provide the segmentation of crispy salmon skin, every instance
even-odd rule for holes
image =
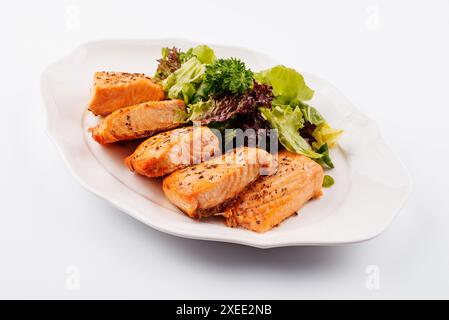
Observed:
[[[274,170],[274,159],[269,153],[261,149],[241,147],[213,159],[181,170],[176,171],[168,176],[163,181],[163,190],[168,199],[191,218],[198,218],[211,215],[217,211],[228,200],[233,198],[245,189],[247,185],[253,182],[262,174],[271,174]]]
[[[111,72],[96,72],[94,76],[94,82],[91,91],[92,96],[87,108],[95,115],[106,116],[121,108],[149,101],[156,101],[163,100],[165,96],[162,86],[154,82],[148,77],[143,74],[135,73]]]
[[[322,194],[322,186],[324,173],[322,167],[312,160],[302,155],[285,151],[281,151],[278,155],[278,166],[276,174],[269,176],[264,176],[260,178],[243,192],[237,196],[233,202],[228,205],[223,214],[226,218],[226,222],[228,226],[235,227],[239,226],[257,232],[265,232],[271,229],[296,212],[308,201],[313,198],[318,197]]]
[[[158,177],[166,175],[176,170],[208,160],[216,154],[220,153],[219,141],[217,137],[208,127],[190,126],[163,132],[149,138],[145,141],[136,149],[134,153],[125,159],[125,163],[130,170],[142,175],[149,177]]]
[[[119,141],[137,139],[151,136],[159,132],[179,127],[184,124],[185,106],[183,100],[165,100],[163,101],[146,102],[137,105],[119,109],[103,119],[96,127],[90,129],[93,139],[102,144],[107,144]]]

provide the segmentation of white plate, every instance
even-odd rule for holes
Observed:
[[[343,95],[325,80],[310,74],[304,74],[307,82],[315,91],[315,96],[311,102],[334,126],[346,130],[339,146],[331,151],[336,168],[329,172],[335,179],[336,183],[332,188],[326,189],[323,197],[308,203],[300,211],[298,216],[288,219],[278,227],[264,234],[259,234],[242,229],[226,227],[220,220],[194,221],[183,215],[166,200],[162,193],[159,180],[141,177],[131,173],[123,164],[123,158],[133,151],[122,146],[103,147],[93,142],[86,129],[97,121],[86,109],[93,73],[99,70],[153,73],[162,46],[175,46],[185,49],[198,44],[193,42],[176,39],[159,40],[108,40],[91,42],[79,47],[66,57],[48,67],[41,77],[41,87],[46,107],[48,132],[55,142],[74,177],[86,188],[142,222],[158,230],[182,237],[239,243],[262,248],[297,245],[330,245],[360,242],[377,236],[386,228],[406,201],[411,191],[409,175],[406,170],[382,138],[375,123],[355,109]],[[235,56],[240,58],[255,71],[278,64],[274,60],[260,53],[240,48],[212,45],[219,57]]]

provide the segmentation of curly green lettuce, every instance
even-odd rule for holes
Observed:
[[[299,105],[298,106],[302,112],[304,117],[304,120],[315,126],[321,125],[322,124],[326,122],[324,118],[317,110],[317,109],[309,105],[302,102],[301,102],[297,104]]]
[[[273,107],[272,111],[265,109],[260,109],[261,113],[270,124],[272,128],[278,129],[279,133],[279,140],[285,148],[291,151],[303,154],[316,160],[325,167],[332,168],[334,167],[329,154],[329,148],[334,146],[342,133],[342,130],[333,129],[326,121],[322,115],[313,107],[303,102],[311,99],[315,92],[307,86],[302,75],[293,69],[279,65],[272,68],[254,74],[254,78],[258,81],[272,86],[273,90],[274,98],[272,102]]]
[[[312,134],[315,140],[312,144],[315,148],[319,148],[321,145],[326,144],[331,148],[335,146],[343,132],[343,130],[335,129],[330,126],[327,122],[324,122],[316,127]]]
[[[183,99],[187,105],[193,98],[197,89],[202,81],[205,69],[205,65],[200,62],[198,58],[192,57],[186,62],[177,70],[162,81],[163,88],[166,93],[168,98],[173,99]]]
[[[315,92],[307,86],[302,75],[295,70],[282,65],[278,65],[274,67],[254,74],[254,77],[258,82],[272,86],[274,95],[273,105],[297,105],[302,101],[311,100]]]
[[[258,108],[264,118],[268,121],[273,129],[277,129],[278,131],[279,140],[287,150],[301,154],[313,159],[318,159],[322,157],[322,154],[314,151],[309,143],[300,135],[299,131],[304,125],[303,113],[299,107],[292,107],[284,105],[280,105],[276,106],[273,106],[271,110],[265,107]]]
[[[158,66],[154,78],[159,81],[162,81],[168,77],[176,71],[181,68],[182,65],[194,57],[198,59],[200,63],[205,64],[212,64],[216,59],[216,57],[213,49],[205,45],[200,45],[189,49],[185,52],[175,47],[171,48],[166,47],[162,48],[161,52],[162,58],[157,60]]]
[[[212,49],[206,45],[199,45],[192,49],[192,55],[197,57],[200,62],[204,64],[211,64],[215,62],[216,61],[216,57],[213,49]]]

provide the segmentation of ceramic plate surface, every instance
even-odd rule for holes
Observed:
[[[176,39],[158,40],[106,40],[91,42],[77,48],[66,57],[48,67],[41,77],[41,89],[44,98],[48,133],[56,144],[74,177],[87,189],[110,202],[118,208],[144,223],[158,230],[181,237],[238,243],[262,248],[297,245],[330,245],[360,242],[377,236],[386,228],[406,201],[411,191],[409,175],[406,170],[382,138],[375,123],[354,108],[350,102],[336,89],[326,81],[312,74],[303,73],[308,85],[315,90],[315,96],[309,103],[316,107],[334,127],[341,128],[345,131],[339,146],[331,150],[335,168],[328,173],[334,177],[336,182],[334,186],[325,190],[322,198],[309,202],[299,211],[299,215],[284,221],[281,225],[266,233],[260,234],[242,229],[226,227],[221,220],[215,219],[198,222],[187,218],[163,197],[160,179],[149,179],[131,173],[123,164],[123,158],[133,152],[133,146],[116,145],[109,147],[103,147],[94,142],[86,129],[99,121],[86,111],[94,71],[110,71],[143,72],[151,76],[156,67],[156,59],[160,57],[161,46],[175,46],[185,49],[198,45],[193,42]],[[227,46],[212,45],[218,57],[240,57],[254,71],[268,68],[279,63],[265,55],[251,50]],[[300,71],[301,65],[292,66]]]

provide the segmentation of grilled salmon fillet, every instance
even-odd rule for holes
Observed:
[[[274,170],[274,159],[269,153],[261,149],[253,148],[241,147],[213,159],[175,172],[166,177],[163,181],[163,190],[168,199],[191,218],[199,218],[210,215],[219,211],[225,202],[233,198],[245,189],[247,185],[253,182],[262,174],[271,174]]]
[[[176,129],[158,134],[149,138],[138,146],[134,153],[125,159],[125,163],[131,171],[150,177],[158,177],[166,175],[174,171],[193,164],[197,164],[210,159],[216,154],[220,153],[219,141],[217,137],[208,127],[191,126]]]
[[[183,115],[185,112],[185,106],[183,100],[165,100],[159,101],[147,102],[117,110],[103,119],[96,127],[89,129],[92,133],[92,137],[100,144],[106,144],[124,140],[129,140],[148,137],[162,131],[172,129],[181,126],[184,121]]]
[[[284,150],[278,153],[278,166],[276,174],[269,176],[265,176],[261,177],[244,191],[235,198],[233,202],[226,207],[223,214],[226,218],[226,222],[228,226],[233,227],[239,226],[257,232],[265,232],[277,225],[287,218],[294,214],[308,201],[313,198],[321,196],[323,179],[324,175],[322,167],[312,160],[304,156]]]
[[[96,72],[94,76],[94,83],[91,91],[92,97],[89,103],[88,108],[93,114],[98,115],[105,116],[121,108],[149,101],[157,101],[165,99],[165,95],[161,85],[154,83],[151,79],[143,74],[133,73],[111,72]]]

